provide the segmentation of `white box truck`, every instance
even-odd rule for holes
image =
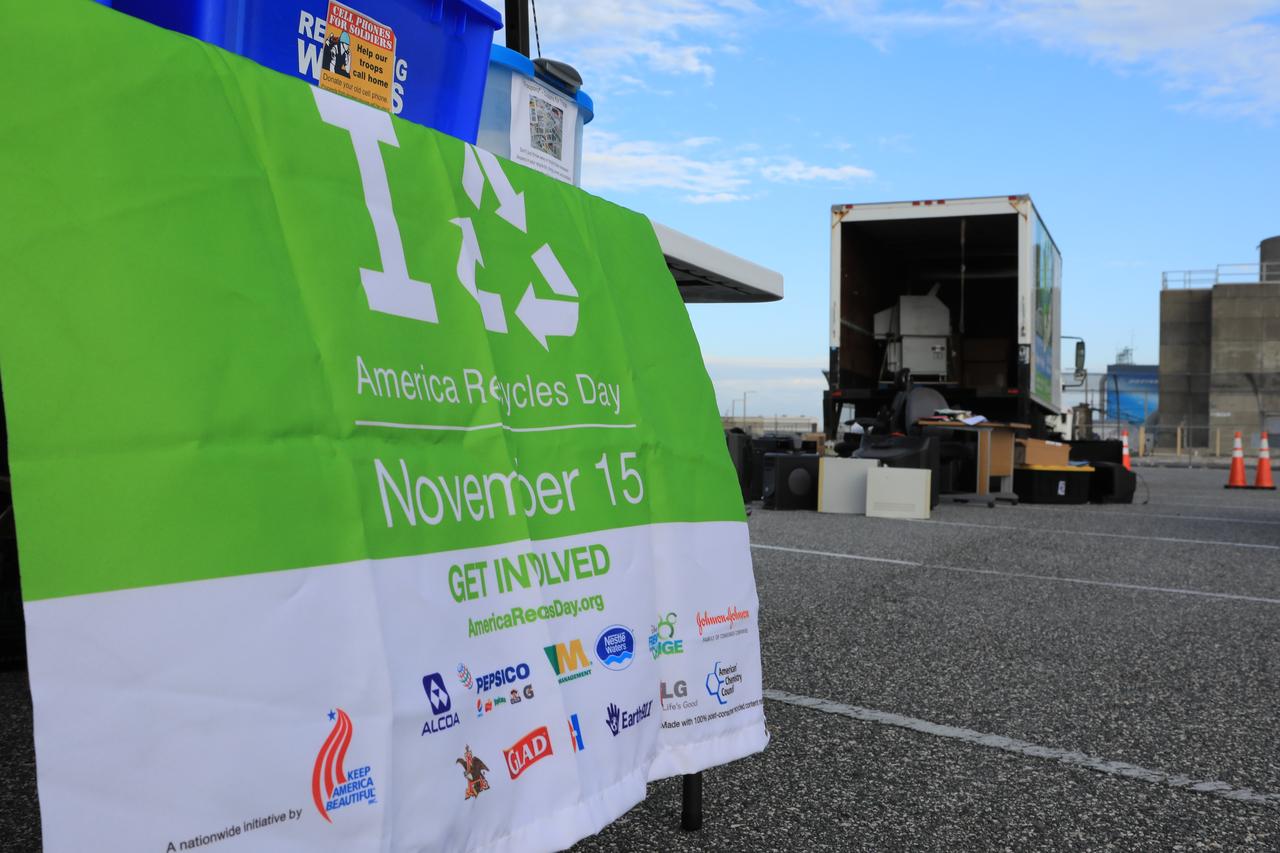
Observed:
[[[970,410],[991,420],[1029,423],[1042,436],[1061,413],[1060,340],[1061,254],[1027,194],[991,197],[835,205],[831,217],[830,344],[829,387],[824,396],[824,421],[828,435],[834,437],[850,403],[859,419],[875,417],[892,400],[904,381],[936,387],[951,408]],[[1083,347],[1077,347],[1076,364],[1083,366]]]

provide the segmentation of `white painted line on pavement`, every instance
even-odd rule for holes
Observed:
[[[1113,588],[1145,592],[1150,592],[1259,603],[1274,605],[1280,605],[1280,599],[1180,588],[1171,588],[1100,580],[951,566],[913,561],[907,561],[815,550],[752,543],[751,548],[859,561],[893,564],[916,568],[1021,579],[1025,579]]]
[[[1208,540],[1170,537],[1160,537],[1093,531],[1054,529],[1039,527],[1030,527],[933,520],[928,521],[901,519],[909,523],[1003,530],[1010,530],[1029,533],[1048,533],[1081,536],[1087,536],[1185,544],[1210,545],[1280,551],[1280,545],[1247,543],[1217,540]]]
[[[1270,794],[1247,788],[1236,788],[1222,781],[1198,780],[1188,776],[1143,767],[1125,762],[1108,760],[1077,751],[1042,746],[1025,741],[999,735],[982,733],[971,729],[939,724],[894,713],[845,704],[766,688],[762,693],[766,699],[866,722],[890,726],[1030,757],[1045,759],[1113,776],[1135,779],[1153,784],[1207,794],[1235,801],[1280,808],[1280,794]]]
[[[1268,506],[1261,502],[1254,504],[1225,504],[1216,502],[1211,499],[1199,501],[1184,501],[1168,500],[1161,498],[1146,505],[1155,507],[1174,506],[1187,506],[1199,508],[1250,510],[1264,512],[1275,512],[1276,508]]]
[[[1141,518],[1161,518],[1181,520],[1210,521],[1234,524],[1248,524],[1274,526],[1280,526],[1280,520],[1264,520],[1208,516],[1153,513],[1142,511],[1128,511],[1117,513],[1107,510],[1075,510],[1076,513],[1092,515],[1109,515],[1128,519]],[[1040,510],[1049,510],[1061,508],[1060,506],[1027,504],[1021,504],[1019,508],[1032,508]]]

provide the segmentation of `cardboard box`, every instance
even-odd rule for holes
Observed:
[[[1018,466],[1068,466],[1070,446],[1062,442],[1017,438],[1015,452],[1015,461]]]
[[[811,441],[815,445],[814,450],[819,456],[823,456],[825,453],[826,436],[824,432],[816,432],[812,433],[804,433],[800,435],[802,446]]]

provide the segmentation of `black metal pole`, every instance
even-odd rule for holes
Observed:
[[[681,828],[685,831],[697,831],[701,830],[703,823],[702,790],[702,772],[687,774],[682,777],[682,815]]]
[[[528,0],[505,0],[505,9],[504,28],[506,32],[506,47],[526,56],[530,56],[529,25],[529,9]]]

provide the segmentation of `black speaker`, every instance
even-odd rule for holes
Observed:
[[[819,455],[813,454],[766,453],[764,459],[763,490],[763,503],[765,508],[781,510],[817,510]]]
[[[1137,478],[1135,473],[1125,469],[1122,464],[1103,461],[1097,461],[1092,463],[1095,470],[1090,479],[1089,492],[1089,501],[1093,503],[1132,503],[1135,494]]]
[[[727,430],[725,433],[728,450],[736,471],[744,503],[750,502],[752,452],[750,436],[740,431]]]
[[[762,500],[765,489],[766,453],[787,453],[795,448],[794,440],[789,436],[768,435],[750,439],[749,464],[749,483],[746,495],[746,501]]]
[[[1120,440],[1081,440],[1070,442],[1069,457],[1071,461],[1080,461],[1092,464],[1100,462],[1118,464],[1122,464],[1122,445]]]

